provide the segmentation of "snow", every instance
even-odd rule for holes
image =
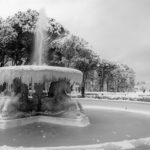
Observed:
[[[117,99],[118,101],[118,99],[123,100],[135,100],[135,101],[139,99],[146,98],[150,98],[150,92],[144,92],[146,93],[140,92],[86,92],[85,95],[86,93],[86,97],[93,98],[107,99],[111,99],[113,100]]]
[[[51,147],[32,147],[28,148],[22,147],[11,147],[4,145],[6,146],[0,146],[0,150],[7,150],[5,149],[10,150],[57,150],[55,149],[60,150],[67,150],[65,149],[72,150],[79,150],[83,149],[94,150],[115,150],[113,149],[120,150],[127,150],[134,149],[139,146],[141,146],[141,149],[143,145],[145,145],[149,146],[150,144],[150,137],[145,137],[147,138],[142,138],[129,140],[125,140],[116,142],[109,142],[97,144],[91,145],[87,145],[71,146],[67,146]]]
[[[13,81],[13,79],[17,78],[21,78],[23,83],[29,84],[32,80],[33,83],[40,83],[44,81],[52,81],[61,79],[65,79],[70,80],[71,83],[73,83],[75,82],[80,84],[82,81],[82,72],[81,72],[78,70],[70,68],[63,67],[59,67],[42,65],[41,66],[35,65],[27,65],[25,66],[17,66],[1,67],[0,70],[0,84],[2,84],[5,82],[9,83],[10,85]]]

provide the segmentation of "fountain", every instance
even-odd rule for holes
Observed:
[[[68,93],[70,93],[70,86],[74,83],[82,83],[82,73],[79,71],[74,69],[61,67],[56,67],[44,65],[44,54],[47,48],[45,44],[46,34],[45,30],[46,28],[46,18],[43,9],[40,14],[37,27],[35,47],[33,58],[33,65],[4,67],[0,68],[0,89],[1,93],[0,100],[0,149],[21,150],[19,149],[25,150],[29,148],[31,150],[47,150],[45,149],[54,150],[54,149],[61,150],[72,149],[70,150],[91,149],[101,149],[106,150],[110,149],[127,150],[136,148],[139,149],[148,149],[150,144],[149,130],[150,120],[150,104],[148,103],[124,101],[115,100],[111,101],[112,100],[82,99],[71,99]],[[76,128],[78,127],[85,127],[83,128]],[[89,123],[89,118],[90,120],[90,126]]]
[[[36,122],[45,122],[64,125],[77,126],[86,126],[89,124],[88,117],[83,113],[83,109],[79,103],[80,102],[72,101],[69,95],[67,94],[71,92],[71,85],[82,82],[82,73],[77,70],[69,68],[61,67],[48,66],[44,64],[44,54],[46,50],[46,39],[47,19],[44,10],[42,9],[39,14],[39,18],[37,22],[36,32],[35,37],[35,48],[32,61],[34,65],[17,66],[13,66],[5,67],[0,68],[0,83],[1,87],[0,110],[1,110],[0,117],[1,117],[0,124],[0,128],[10,128],[24,125]]]

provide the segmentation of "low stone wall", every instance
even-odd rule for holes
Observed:
[[[44,122],[54,124],[69,126],[84,127],[88,125],[89,123],[88,117],[84,115],[80,115],[82,116],[75,118],[77,119],[65,118],[57,117],[45,116],[39,115],[41,116],[34,116],[23,118],[14,119],[6,120],[1,119],[0,122],[0,129],[3,129],[12,128],[25,125],[30,124],[37,122]]]
[[[25,125],[33,123],[38,121],[39,117],[40,116],[34,116],[30,117],[22,118],[15,119],[5,120],[1,119],[0,122],[0,129],[3,129],[12,128]]]

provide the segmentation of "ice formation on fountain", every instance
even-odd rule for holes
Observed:
[[[44,115],[53,116],[57,114],[61,115],[61,117],[75,119],[67,123],[73,125],[72,121],[77,123],[76,126],[85,126],[89,124],[88,118],[84,115],[83,110],[81,106],[78,102],[72,101],[70,96],[67,94],[71,92],[71,84],[76,83],[81,84],[82,80],[82,72],[78,70],[69,68],[44,65],[44,56],[46,49],[46,43],[47,33],[46,35],[47,27],[47,18],[43,9],[39,13],[39,19],[37,23],[35,38],[35,46],[33,54],[33,65],[18,66],[0,67],[0,92],[2,92],[2,99],[0,96],[0,112],[1,110],[0,116],[5,119],[12,119],[26,117],[34,115]],[[62,124],[61,119],[57,118],[57,121]],[[65,120],[64,123],[65,125],[67,120]],[[6,122],[6,126],[8,125]],[[34,112],[34,114],[31,113]]]
[[[0,68],[0,85],[1,85],[6,82],[6,84],[7,82],[10,86],[15,78],[19,78],[23,81],[22,82],[27,84],[28,86],[31,82],[34,83],[42,83],[43,81],[48,82],[55,81],[61,79],[66,79],[73,83],[75,82],[80,84],[82,81],[82,73],[79,71],[75,69],[60,67],[49,66],[43,65],[44,66],[31,65],[28,65],[24,66],[16,66],[4,67]]]
[[[47,37],[47,32],[46,34],[48,23],[48,22],[45,12],[44,8],[43,10],[42,8],[39,12],[39,17],[36,25],[35,40],[34,46],[33,57],[33,64],[39,65],[43,65],[44,63],[44,52],[46,51],[47,47],[46,41]]]

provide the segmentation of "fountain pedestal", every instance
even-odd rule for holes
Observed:
[[[5,94],[0,99],[0,109],[1,111],[0,128],[5,129],[24,125],[36,122],[43,122],[64,125],[83,127],[89,125],[88,117],[86,117],[80,104],[76,102],[71,100],[71,97],[67,93],[71,93],[71,84],[75,82],[80,83],[82,80],[82,73],[74,69],[65,68],[61,67],[43,66],[15,66],[11,67],[6,67],[0,68],[0,73],[2,77],[0,83],[2,86],[5,82],[6,85],[2,92]],[[29,85],[32,85],[32,95],[29,91]],[[47,82],[50,86],[45,86]],[[42,92],[47,90],[47,93]]]

